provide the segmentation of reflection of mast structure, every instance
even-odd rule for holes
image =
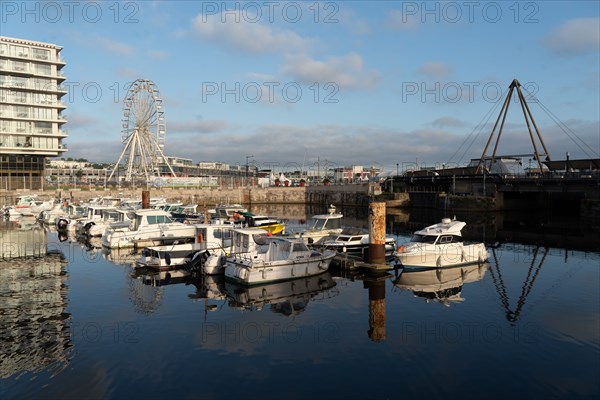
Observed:
[[[128,279],[129,297],[134,307],[135,311],[147,315],[151,314],[158,309],[162,301],[163,290],[163,286],[154,287],[143,283],[143,281],[128,273]]]
[[[497,291],[500,297],[500,300],[506,312],[506,317],[509,322],[516,323],[519,317],[526,300],[540,271],[543,264],[548,253],[548,248],[544,248],[544,252],[538,265],[534,269],[537,259],[539,247],[536,247],[533,256],[531,263],[518,300],[517,305],[514,311],[511,310],[507,291],[500,270],[498,260],[496,254],[495,249],[492,249],[492,252],[494,260],[494,266],[490,269],[490,273]],[[496,269],[496,273],[494,273],[494,268]]]

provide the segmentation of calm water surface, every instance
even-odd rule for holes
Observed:
[[[42,259],[0,262],[0,399],[139,398],[384,398],[597,398],[600,394],[600,252],[580,248],[574,237],[597,244],[598,232],[561,235],[527,235],[528,229],[512,229],[512,222],[484,221],[480,226],[476,217],[470,224],[472,236],[485,235],[493,258],[486,265],[435,271],[413,272],[392,271],[385,277],[333,269],[318,277],[249,289],[224,283],[217,279],[189,280],[172,277],[169,281],[134,273],[130,262],[136,258],[126,252],[105,254],[72,241],[59,242],[56,233],[48,233],[49,248],[62,252],[64,259],[54,254]],[[408,241],[408,231],[424,224],[406,215],[388,215],[389,233],[397,236],[399,242]],[[572,247],[553,247],[557,240]],[[360,226],[362,216],[354,216]]]

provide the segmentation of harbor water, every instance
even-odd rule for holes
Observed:
[[[571,221],[528,215],[456,215],[467,223],[464,234],[468,239],[485,241],[491,257],[487,264],[415,272],[394,269],[382,274],[336,268],[315,277],[249,288],[224,282],[219,278],[187,278],[176,273],[158,275],[136,270],[131,266],[138,256],[128,251],[104,251],[93,242],[83,243],[47,231],[47,256],[0,260],[0,399],[243,398],[305,399],[476,398],[597,398],[600,394],[600,268],[599,229],[589,221]],[[401,244],[410,240],[410,232],[440,220],[436,213],[387,211],[387,232]],[[364,210],[343,210],[346,225],[367,227],[367,216]],[[285,209],[257,209],[253,212],[285,216]],[[288,227],[300,229],[307,222],[302,219],[289,219]]]

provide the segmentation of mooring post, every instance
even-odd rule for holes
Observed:
[[[384,202],[371,202],[369,205],[369,235],[370,239],[369,243],[368,258],[367,262],[374,264],[386,264],[385,255],[385,233],[386,221],[385,217],[386,209]]]
[[[150,191],[148,190],[143,190],[142,193],[142,209],[146,209],[150,208]]]

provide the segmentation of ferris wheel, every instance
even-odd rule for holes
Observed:
[[[119,158],[112,171],[109,180],[113,177],[123,160],[125,167],[125,180],[130,182],[137,178],[148,180],[157,173],[160,162],[166,164],[174,177],[175,175],[163,152],[166,140],[166,124],[161,97],[157,86],[151,80],[138,79],[130,85],[124,100],[122,112],[122,127],[121,136],[124,147]]]

